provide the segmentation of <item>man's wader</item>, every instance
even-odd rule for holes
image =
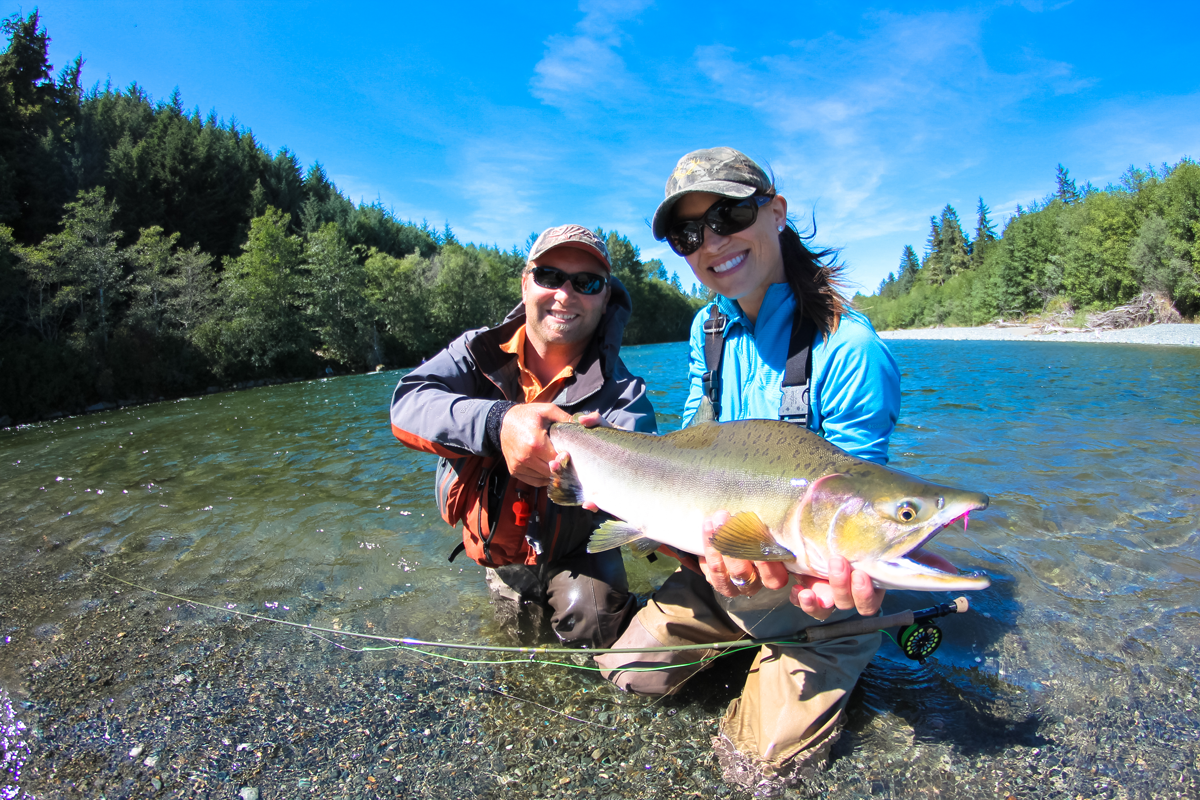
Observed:
[[[843,709],[858,678],[880,644],[880,634],[876,633],[802,646],[763,646],[751,666],[742,695],[730,703],[713,744],[727,781],[768,795],[823,765],[841,730]],[[613,647],[631,649],[734,640],[744,637],[767,638],[792,634],[816,621],[790,602],[790,586],[779,590],[762,589],[752,597],[727,598],[715,592],[705,577],[683,567],[668,578]],[[596,658],[605,677],[624,690],[650,695],[671,694],[704,666],[688,666],[644,672],[626,671],[632,667],[658,667],[696,662],[717,655],[715,650],[681,652],[603,655]],[[807,318],[792,327],[784,376],[780,419],[806,426],[810,411],[811,348],[817,334],[815,325]],[[728,318],[713,305],[704,324],[706,372],[703,377],[703,389],[719,416],[720,367]],[[854,610],[834,612],[829,621],[852,617]]]

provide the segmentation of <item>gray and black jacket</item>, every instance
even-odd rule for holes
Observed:
[[[546,499],[546,492],[509,476],[498,442],[499,419],[511,403],[523,401],[517,357],[500,349],[525,322],[524,306],[519,304],[499,327],[469,331],[451,342],[444,350],[400,379],[391,404],[392,431],[405,446],[440,456],[436,492],[440,512],[448,525],[464,522],[463,545],[469,557],[486,566],[547,563],[582,552],[597,523],[595,515],[582,509],[557,506]],[[619,356],[622,333],[631,313],[629,294],[614,277],[607,309],[587,350],[553,402],[571,414],[598,411],[614,427],[655,433],[656,418],[642,379],[631,374]],[[522,499],[533,511],[526,526],[518,526],[512,505]]]

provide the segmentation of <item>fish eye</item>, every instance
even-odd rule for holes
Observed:
[[[904,501],[897,505],[895,515],[898,520],[902,522],[907,523],[914,521],[917,517],[919,513],[918,509],[915,505],[908,501]]]

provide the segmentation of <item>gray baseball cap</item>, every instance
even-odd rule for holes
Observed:
[[[527,257],[528,263],[555,248],[565,246],[581,250],[597,258],[608,272],[612,272],[606,245],[594,232],[580,225],[568,224],[545,229],[536,240]]]
[[[717,147],[691,152],[680,159],[666,184],[664,201],[658,206],[652,221],[653,236],[658,240],[664,240],[674,205],[683,195],[694,192],[706,192],[739,199],[772,192],[773,182],[764,170],[746,155],[730,147]]]

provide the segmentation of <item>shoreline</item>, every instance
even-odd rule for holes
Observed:
[[[1022,325],[999,327],[992,325],[976,327],[944,327],[879,331],[879,336],[886,340],[1014,341],[1049,342],[1078,342],[1178,346],[1200,346],[1200,324],[1178,323],[1165,323],[1133,328],[1085,332],[1051,333],[1037,333],[1038,327],[1031,325]]]

